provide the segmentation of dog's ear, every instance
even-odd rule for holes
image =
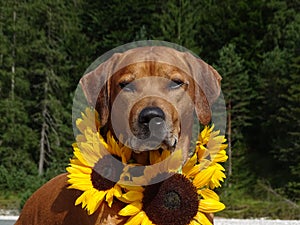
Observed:
[[[213,104],[220,95],[221,87],[220,83],[222,78],[219,74],[214,68],[203,61],[203,60],[193,57],[194,59],[189,62],[190,67],[193,77],[195,85],[195,109],[197,116],[199,120],[202,124],[207,125],[211,120],[212,115],[211,108]]]
[[[100,127],[103,127],[107,123],[110,111],[109,107],[110,97],[110,77],[113,73],[114,67],[120,54],[114,54],[111,58],[104,62],[100,64],[97,68],[90,72],[84,75],[79,82],[87,101],[89,105],[93,107],[98,111],[100,119]]]

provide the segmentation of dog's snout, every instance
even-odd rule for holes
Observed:
[[[139,128],[141,132],[139,136],[143,139],[150,138],[152,142],[153,141],[159,143],[165,138],[167,130],[166,129],[165,114],[161,108],[157,107],[145,107],[140,113],[138,119]]]
[[[149,126],[150,123],[155,126],[159,126],[163,124],[165,119],[165,115],[161,108],[157,107],[146,107],[148,108],[144,108],[140,113],[138,119],[138,121],[140,124]]]

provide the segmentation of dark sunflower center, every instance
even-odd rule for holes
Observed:
[[[154,224],[161,225],[185,225],[190,223],[196,215],[198,211],[199,201],[197,191],[191,182],[181,174],[175,174],[162,182],[157,184],[147,186],[145,189],[143,203],[143,209],[146,213],[149,218]]]
[[[97,162],[93,168],[91,175],[91,180],[94,188],[100,191],[105,190],[111,189],[115,184],[117,180],[119,180],[121,174],[123,170],[123,165],[120,163],[116,163],[115,158],[110,155],[106,155],[101,159]]]
[[[174,191],[172,191],[165,194],[164,202],[164,206],[168,209],[172,210],[177,209],[180,207],[181,203],[180,195],[176,192]]]

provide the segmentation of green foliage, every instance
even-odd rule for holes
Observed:
[[[252,97],[251,92],[248,72],[246,68],[245,61],[236,51],[236,45],[230,43],[222,48],[220,51],[220,56],[216,63],[215,67],[222,76],[222,92],[224,93],[225,101],[227,105],[227,112],[232,118],[232,126],[235,133],[233,135],[235,140],[241,140],[241,132],[244,127],[249,126],[249,105]]]
[[[44,182],[57,174],[64,172],[69,159],[72,154],[71,144],[74,140],[72,129],[71,113],[73,93],[83,73],[91,62],[108,50],[128,42],[146,39],[158,39],[177,43],[193,51],[218,70],[222,77],[222,91],[225,97],[228,117],[227,136],[231,149],[230,161],[224,165],[230,173],[223,192],[230,216],[245,217],[250,216],[264,216],[288,218],[297,218],[297,210],[283,203],[281,198],[275,197],[259,185],[258,179],[267,180],[277,194],[294,202],[299,202],[300,144],[300,73],[299,68],[300,25],[299,2],[280,0],[265,1],[255,0],[229,0],[225,1],[207,0],[176,0],[160,1],[156,0],[70,1],[45,1],[0,1],[0,167],[0,190],[16,193],[22,193],[22,205],[26,198]],[[275,207],[270,207],[271,202],[276,202]],[[260,198],[253,201],[253,195]],[[46,152],[41,154],[42,146]]]
[[[199,54],[200,50],[199,46],[196,43],[196,38],[197,30],[195,29],[199,18],[199,10],[201,6],[200,4],[193,1],[187,0],[180,0],[176,1],[166,1],[166,4],[162,6],[160,13],[155,15],[158,19],[159,29],[160,32],[157,38],[181,45],[187,48],[197,54]]]
[[[277,190],[273,189],[267,181],[263,180],[257,180],[251,187],[251,192],[243,188],[239,185],[235,184],[229,189],[223,189],[221,193],[221,198],[226,205],[227,206],[227,210],[222,211],[219,215],[223,217],[248,218],[262,218],[260,217],[275,219],[300,219],[300,205],[295,203],[284,197],[284,195]]]

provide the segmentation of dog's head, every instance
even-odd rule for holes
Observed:
[[[187,52],[181,52],[167,47],[157,46],[155,47],[143,47],[132,49],[126,52],[115,54],[97,68],[83,77],[80,82],[86,98],[91,105],[95,106],[100,115],[101,126],[108,129],[118,138],[122,136],[123,141],[136,152],[142,152],[161,148],[172,150],[180,148],[188,152],[194,113],[202,124],[208,124],[211,119],[211,106],[219,95],[221,78],[217,71],[200,59]]]

